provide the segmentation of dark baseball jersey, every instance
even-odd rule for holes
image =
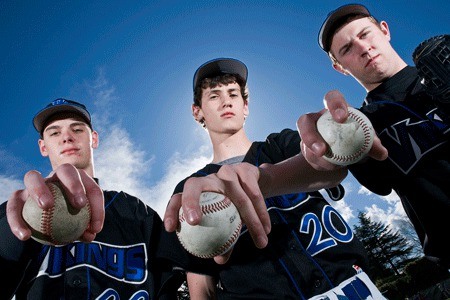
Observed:
[[[25,242],[20,241],[12,234],[7,222],[5,214],[6,202],[2,204],[0,212],[0,232],[1,236],[0,251],[0,268],[3,278],[0,288],[0,299],[10,299],[14,293],[18,299],[117,299],[156,299],[160,289],[165,283],[165,288],[160,299],[176,299],[176,291],[185,278],[183,272],[178,272],[174,261],[179,261],[182,267],[183,252],[178,248],[179,244],[175,233],[168,234],[163,228],[162,221],[157,213],[137,198],[122,192],[104,191],[105,203],[105,221],[103,229],[91,243],[74,242],[64,246],[50,246],[42,245],[31,239]]]
[[[444,224],[450,213],[450,150],[449,139],[450,131],[448,115],[437,107],[434,101],[425,93],[415,68],[408,66],[369,93],[361,109],[371,121],[384,146],[388,149],[389,155],[388,159],[382,162],[369,159],[367,163],[351,165],[350,170],[359,182],[370,190],[381,195],[387,195],[393,190],[397,193],[407,214],[414,226],[423,245],[424,254],[444,259],[446,263],[450,263],[450,253],[447,249],[447,242],[450,238],[450,232]]]
[[[365,250],[341,215],[318,192],[285,195],[265,199],[272,226],[268,245],[263,249],[256,248],[245,226],[235,246],[230,259],[225,265],[218,266],[217,273],[206,269],[201,272],[215,277],[219,280],[218,299],[305,299],[326,294],[351,298],[357,293],[361,295],[374,295],[382,297],[361,269],[365,269],[367,265]],[[265,142],[254,142],[242,161],[258,166],[264,163],[277,163],[300,153],[300,138],[297,131],[286,129],[281,132],[269,135]],[[220,164],[209,164],[191,176],[199,177],[217,172],[221,166]],[[186,179],[177,185],[174,193],[181,193]]]

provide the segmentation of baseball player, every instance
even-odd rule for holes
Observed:
[[[304,192],[266,198],[265,205],[270,217],[271,229],[267,245],[261,249],[256,247],[245,226],[227,262],[212,270],[205,268],[187,274],[189,290],[192,299],[291,299],[320,299],[342,297],[353,299],[357,294],[364,298],[385,299],[363,270],[367,268],[365,249],[342,217],[324,198],[319,191]],[[207,62],[198,68],[194,76],[194,102],[192,112],[195,120],[205,128],[213,144],[213,161],[178,184],[170,201],[178,199],[190,177],[201,177],[218,172],[223,165],[244,162],[257,166],[266,163],[274,164],[297,156],[300,152],[300,138],[297,131],[288,129],[269,135],[266,140],[253,142],[248,139],[244,129],[244,123],[249,113],[247,84],[247,66],[238,60],[229,58],[219,58]],[[343,188],[339,185],[328,190],[335,201],[343,196]],[[290,178],[293,182],[299,178]]]
[[[439,77],[449,65],[448,37],[436,38],[421,45],[413,56],[420,69],[428,62],[435,63],[436,69],[428,63],[427,70],[433,80],[423,80],[415,67],[407,65],[390,44],[391,35],[386,21],[377,21],[364,5],[353,4],[340,7],[330,13],[323,24],[319,34],[319,44],[331,59],[334,69],[344,74],[353,76],[368,92],[361,109],[371,121],[377,134],[390,154],[386,161],[376,161],[372,159],[350,166],[350,171],[361,184],[373,192],[382,195],[389,195],[393,190],[397,193],[409,218],[413,225],[422,244],[424,253],[428,258],[438,262],[446,269],[450,267],[450,253],[447,249],[447,241],[450,237],[449,232],[443,222],[450,214],[450,145],[449,141],[450,129],[449,116],[436,101],[448,106],[445,100],[448,93],[449,76]],[[320,113],[301,116],[298,122],[298,127],[305,145],[302,149],[304,155],[312,165],[320,169],[335,168],[320,157],[326,152],[326,146],[315,130],[315,121]],[[328,107],[336,120],[344,122],[347,104],[340,93],[334,91],[326,95]],[[441,89],[432,89],[431,82],[436,82]]]
[[[2,239],[0,246],[0,266],[3,276],[0,299],[11,299],[14,294],[16,299],[176,299],[177,291],[184,279],[183,273],[177,271],[174,261],[184,259],[175,234],[165,232],[162,221],[156,212],[137,198],[122,191],[103,191],[103,195],[90,192],[92,197],[104,208],[104,221],[102,231],[93,233],[93,241],[89,243],[78,241],[62,246],[53,246],[43,245],[30,238],[30,231],[23,224],[20,213],[27,196],[35,191],[36,184],[45,180],[36,172],[29,172],[25,177],[25,182],[28,189],[13,193],[10,199],[0,206],[0,235]],[[40,135],[39,146],[42,156],[48,156],[55,173],[62,172],[61,169],[69,164],[80,170],[76,174],[82,177],[84,182],[94,179],[94,167],[93,150],[98,147],[99,140],[98,133],[93,129],[90,114],[83,104],[68,99],[56,99],[36,114],[33,120],[34,127]],[[18,236],[14,236],[9,227],[5,213],[7,205],[11,227]],[[97,211],[96,203],[90,202],[93,212]],[[93,186],[86,185],[86,190],[93,190]]]

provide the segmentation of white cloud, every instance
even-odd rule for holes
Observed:
[[[100,183],[103,189],[118,190],[122,190],[126,192],[133,191],[146,190],[145,185],[140,178],[148,171],[153,159],[146,159],[145,152],[138,149],[130,139],[128,133],[124,130],[115,125],[111,125],[110,129],[102,133],[105,137],[100,136],[100,145],[95,154],[95,176],[100,179]]]
[[[144,149],[139,149],[136,142],[132,140],[128,132],[121,127],[120,121],[112,120],[113,116],[109,108],[114,107],[113,103],[116,98],[115,93],[115,88],[109,84],[104,75],[103,70],[99,70],[98,78],[92,83],[85,84],[90,94],[95,95],[95,104],[101,113],[93,114],[96,129],[100,132],[100,146],[95,152],[95,176],[99,178],[101,187],[107,190],[123,191],[140,199],[156,211],[163,218],[165,209],[175,187],[183,179],[204,166],[212,160],[210,156],[211,150],[209,139],[202,138],[202,146],[195,145],[195,153],[189,154],[174,153],[168,161],[168,165],[161,179],[152,186],[145,179],[151,171],[152,164],[156,161],[157,157],[152,156],[148,158],[150,154]]]
[[[100,184],[103,189],[122,191],[137,197],[154,209],[163,219],[165,208],[175,187],[183,179],[204,166],[211,161],[211,157],[209,157],[205,154],[211,152],[209,145],[201,146],[195,154],[185,154],[184,156],[179,153],[174,153],[169,160],[169,164],[163,176],[154,186],[150,186],[145,180],[143,175],[148,172],[151,164],[156,158],[146,159],[145,151],[138,150],[126,131],[113,125],[110,130],[101,141],[102,147],[97,150],[95,166],[96,166],[96,175],[100,180]]]
[[[0,199],[0,203],[2,203],[8,200],[8,199],[12,194],[15,190],[23,189],[24,187],[23,181],[12,177],[8,177],[0,175],[0,194],[5,195]]]
[[[335,208],[342,216],[346,222],[349,222],[349,220],[355,217],[355,216],[351,207],[345,201],[345,199],[341,199],[343,200],[335,201],[329,201],[329,202],[333,208]]]
[[[204,146],[199,152],[191,157],[181,157],[180,153],[175,153],[170,160],[170,164],[166,170],[165,174],[157,184],[150,189],[148,204],[159,213],[163,218],[165,209],[174,189],[179,182],[196,171],[204,167],[208,163],[212,161],[211,157],[206,156],[202,153],[206,153],[207,146]]]

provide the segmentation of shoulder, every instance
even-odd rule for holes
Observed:
[[[285,129],[280,132],[276,133],[272,133],[266,137],[266,143],[275,143],[281,147],[287,147],[293,143],[298,143],[300,142],[300,138],[299,134],[297,130],[289,129]]]
[[[260,164],[265,162],[274,163],[284,160],[300,153],[300,137],[298,131],[290,129],[285,129],[280,132],[273,133],[269,134],[264,142],[254,142],[251,149],[251,155],[246,155],[246,161],[251,161],[256,162]],[[252,157],[253,159],[249,158]]]
[[[297,130],[289,129],[283,129],[282,131],[274,133],[269,134],[266,139],[266,142],[275,142],[279,144],[284,142],[286,141],[290,141],[293,139],[300,139],[299,134]]]

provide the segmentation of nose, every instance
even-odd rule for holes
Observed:
[[[371,46],[368,42],[361,40],[357,40],[359,41],[355,42],[355,45],[360,52],[362,57],[367,56],[368,56],[371,50],[372,50]]]
[[[223,100],[223,107],[231,107],[232,105],[232,100],[230,96],[225,96]]]
[[[63,143],[73,142],[74,140],[74,138],[72,134],[69,130],[64,130],[66,131],[63,131],[62,135],[63,139]]]

